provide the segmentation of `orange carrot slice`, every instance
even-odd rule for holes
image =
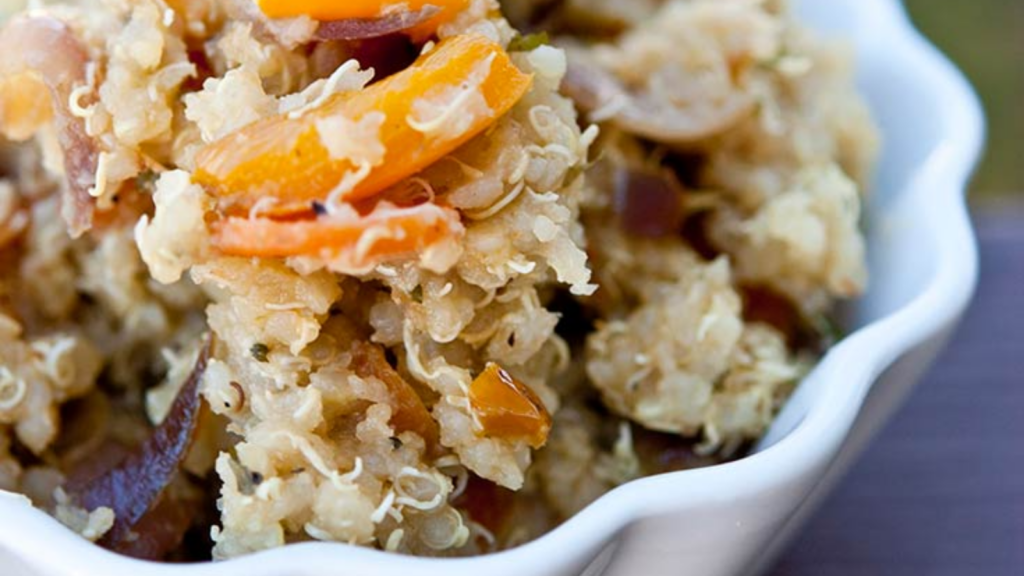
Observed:
[[[409,32],[421,39],[431,35],[443,24],[452,20],[469,5],[469,0],[258,0],[259,7],[269,18],[282,18],[308,16],[316,20],[327,22],[356,19],[369,20],[388,17],[400,11],[415,12],[428,7],[439,9],[439,14]]]
[[[468,5],[468,0],[258,0],[259,7],[268,17],[277,18],[308,16],[316,20],[326,21],[350,19],[366,19],[379,17],[398,10],[416,11],[428,6],[434,6],[446,11],[459,12]]]
[[[490,126],[520,100],[532,84],[532,77],[517,69],[501,46],[480,35],[471,34],[448,38],[407,69],[361,91],[336,94],[319,107],[297,118],[282,115],[254,123],[204,148],[197,157],[195,180],[223,199],[224,208],[235,211],[246,210],[268,196],[276,200],[265,212],[277,216],[310,211],[312,201],[350,202],[373,196],[436,162]]]
[[[489,363],[484,370],[470,385],[469,394],[470,405],[478,421],[482,425],[482,434],[488,437],[510,439],[524,439],[532,448],[539,448],[546,443],[551,426],[551,417],[542,403],[529,387],[513,378],[510,374],[495,363]]]
[[[388,260],[422,253],[446,240],[457,240],[465,232],[456,210],[429,203],[409,208],[401,208],[386,204],[379,205],[370,214],[363,216],[346,207],[340,213],[311,220],[294,220],[282,221],[263,218],[251,219],[232,217],[216,222],[211,226],[213,246],[223,254],[247,257],[274,258],[296,256],[321,257],[347,269],[363,269]]]

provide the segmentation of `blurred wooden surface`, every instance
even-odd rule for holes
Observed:
[[[1024,576],[1024,203],[1014,202],[978,209],[975,217],[981,239],[982,280],[974,303],[949,348],[900,412],[877,439],[778,565],[772,576]]]

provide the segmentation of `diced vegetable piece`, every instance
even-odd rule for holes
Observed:
[[[640,237],[655,238],[663,238],[677,235],[681,231],[684,218],[683,189],[677,179],[668,171],[659,172],[629,167],[620,167],[615,174],[615,182],[613,207],[623,230],[629,234]]]
[[[351,209],[336,215],[328,215],[312,220],[281,221],[262,218],[258,219],[228,218],[213,225],[213,245],[224,254],[237,256],[270,258],[296,256],[313,256],[325,258],[351,268],[361,269],[386,260],[421,253],[441,242],[460,238],[464,232],[458,213],[452,209],[428,203],[409,208],[401,208],[383,203],[363,217]]]
[[[440,25],[449,21],[468,6],[470,0],[257,0],[261,9],[269,18],[281,18],[307,16],[319,21],[334,21],[356,19],[374,19],[384,17],[400,11],[418,11],[431,6],[440,9],[440,13],[424,26],[424,32],[431,33]]]
[[[153,198],[151,192],[140,188],[138,184],[131,181],[122,184],[119,190],[112,200],[115,204],[108,209],[94,212],[92,231],[102,233],[110,229],[114,229],[135,225],[141,215],[152,212],[153,206]]]
[[[315,36],[318,40],[360,40],[385,36],[405,32],[407,33],[424,25],[435,18],[440,12],[440,8],[433,6],[426,6],[420,10],[410,11],[399,11],[368,19],[353,19],[326,21],[319,24]]]
[[[77,238],[91,227],[95,203],[89,191],[96,183],[98,148],[94,139],[87,134],[84,120],[71,113],[70,104],[74,89],[85,82],[89,53],[67,24],[50,16],[40,15],[13,17],[0,31],[0,134],[14,140],[21,141],[33,136],[43,124],[52,119],[63,157],[64,170],[67,183],[63,196],[61,211],[72,236]]]
[[[803,320],[799,309],[795,303],[785,296],[765,285],[757,284],[743,284],[738,287],[743,300],[743,314],[745,322],[754,323],[762,323],[771,326],[787,338],[788,342],[795,347],[799,344],[809,344],[805,342],[800,342]]]
[[[468,515],[471,520],[481,525],[501,540],[510,528],[514,529],[515,523],[511,522],[516,502],[516,492],[479,477],[470,472],[465,489],[458,497],[454,499],[453,504]]]
[[[542,46],[550,44],[550,36],[546,31],[541,32],[515,36],[508,45],[508,52],[530,52]]]
[[[265,212],[276,215],[308,212],[313,200],[325,201],[337,187],[332,200],[349,202],[372,196],[433,164],[487,128],[510,109],[529,89],[533,78],[517,69],[501,46],[480,35],[472,34],[448,38],[405,70],[360,91],[336,94],[320,107],[298,117],[278,116],[252,124],[203,149],[197,157],[196,180],[234,209],[247,210],[268,196],[278,201]]]
[[[510,374],[495,363],[489,363],[481,374],[472,382],[469,392],[470,405],[483,430],[483,436],[506,439],[524,439],[532,448],[539,448],[546,443],[551,425],[551,417],[543,404],[529,387],[513,378]]]
[[[653,431],[636,424],[630,424],[634,450],[640,462],[642,473],[648,475],[705,467],[713,465],[721,461],[721,455],[703,455],[696,449],[697,441],[691,438],[686,438],[674,433],[669,433]]]
[[[599,65],[583,51],[570,51],[569,56],[570,64],[561,87],[563,93],[574,101],[579,108],[588,111],[614,109],[607,120],[624,131],[666,145],[683,148],[723,132],[754,112],[757,100],[746,92],[736,91],[721,99],[708,99],[699,104],[678,106],[671,97],[665,100],[643,93],[632,93],[616,76]]]
[[[115,516],[114,526],[99,542],[103,547],[138,558],[159,559],[179,544],[188,527],[192,509],[169,500],[168,488],[177,475],[194,440],[202,404],[199,389],[211,352],[212,341],[206,340],[192,372],[180,390],[163,422],[154,429],[152,435],[118,464],[89,479],[76,479],[74,473],[67,488],[77,504],[90,511],[103,506],[113,509]]]
[[[370,38],[351,43],[351,53],[349,57],[360,63],[361,67],[374,69],[374,76],[378,81],[391,76],[410,67],[420,55],[420,48],[411,39],[401,35],[392,34],[374,38]]]
[[[397,433],[409,431],[416,433],[425,441],[428,453],[436,456],[441,452],[438,424],[432,417],[421,399],[409,384],[388,363],[381,348],[375,345],[363,342],[359,342],[353,347],[352,369],[360,378],[374,377],[380,380],[386,387],[390,396],[392,413],[389,423]]]

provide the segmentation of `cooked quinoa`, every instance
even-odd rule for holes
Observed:
[[[131,556],[168,560],[225,559],[294,542],[322,540],[428,556],[474,555],[507,548],[539,536],[618,485],[644,475],[704,466],[743,456],[832,338],[827,329],[836,303],[860,295],[868,284],[860,215],[879,142],[871,118],[853,86],[851,56],[841,43],[812,36],[773,0],[648,0],[628,3],[594,0],[279,1],[275,0],[33,0],[0,3],[0,266],[0,490],[21,492],[84,537]]]

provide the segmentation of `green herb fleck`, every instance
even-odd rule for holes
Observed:
[[[417,303],[423,303],[423,290],[422,286],[418,285],[413,290],[410,294],[410,297]]]
[[[255,359],[260,362],[264,363],[268,361],[268,356],[269,350],[268,346],[262,343],[255,343],[250,347],[250,352]]]
[[[836,319],[826,314],[821,314],[813,317],[811,321],[813,329],[823,341],[826,346],[830,346],[842,340],[846,335],[845,331]]]
[[[135,183],[138,190],[150,192],[155,190],[156,183],[159,178],[159,174],[155,170],[146,169],[139,173],[135,178]]]
[[[550,44],[550,39],[547,32],[541,32],[525,35],[517,35],[511,41],[508,48],[508,52],[527,52],[532,51],[541,46]]]
[[[786,46],[781,46],[775,54],[763,58],[755,63],[758,67],[771,71],[776,69],[783,60],[791,55],[790,49]]]

